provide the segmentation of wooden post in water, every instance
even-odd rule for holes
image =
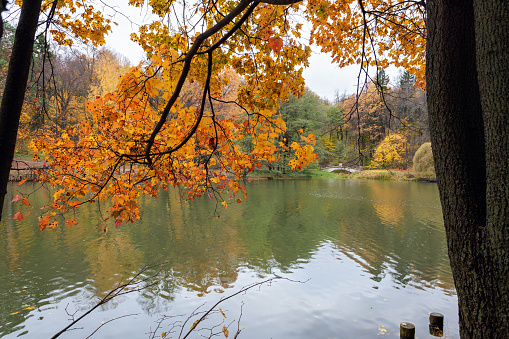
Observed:
[[[402,322],[400,325],[400,339],[414,339],[415,337],[415,328],[414,324],[407,322]]]
[[[443,337],[443,329],[444,315],[440,313],[436,312],[432,312],[429,316],[429,333],[432,335],[436,337]]]

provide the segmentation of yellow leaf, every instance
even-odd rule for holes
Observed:
[[[164,338],[166,337],[167,333],[166,332],[162,332],[161,337]]]
[[[222,330],[223,334],[224,332],[225,338],[228,338],[229,332],[225,326],[223,326]]]
[[[222,314],[225,319],[226,317],[226,316],[222,310],[221,308],[219,309],[221,314]]]

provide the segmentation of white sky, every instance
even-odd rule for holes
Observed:
[[[304,77],[306,82],[306,86],[321,97],[333,101],[336,90],[341,95],[346,92],[348,94],[355,93],[357,84],[357,78],[359,74],[359,66],[354,65],[340,69],[335,65],[327,54],[314,52],[310,59],[310,67],[304,70]],[[125,17],[118,14],[112,19],[120,25],[113,27],[113,32],[106,39],[107,45],[113,50],[123,55],[129,59],[132,64],[136,64],[144,58],[143,50],[135,43],[130,40],[130,33],[137,32],[138,28],[130,23]],[[147,18],[146,13],[143,9],[138,9],[123,5],[122,8],[122,13],[130,17],[132,21],[141,22]],[[388,73],[393,81],[399,72],[396,68],[388,69]],[[114,6],[118,3],[120,8],[121,0],[108,1],[109,6]],[[312,50],[319,50],[316,47]]]

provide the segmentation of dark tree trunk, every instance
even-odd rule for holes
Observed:
[[[486,219],[486,246],[491,258],[489,293],[493,308],[488,310],[493,313],[490,325],[497,330],[492,338],[509,337],[509,26],[509,0],[474,0],[476,39],[477,69],[483,115],[486,153],[487,190],[486,195],[487,214]]]
[[[35,33],[37,28],[38,20],[41,7],[41,0],[24,0],[22,7],[20,17],[16,31],[3,95],[0,107],[0,219],[9,177],[10,169],[14,153],[20,117],[27,85],[28,78],[33,49]]]
[[[509,153],[508,142],[509,134],[507,121],[508,71],[507,1],[480,1],[474,15],[474,1],[428,0],[427,45],[427,60],[426,71],[430,128],[434,157],[448,243],[449,255],[459,303],[460,334],[462,338],[505,338],[509,332],[509,271],[507,222],[509,215],[508,205],[509,189],[507,176]],[[499,19],[498,34],[493,30]],[[484,31],[479,26],[485,26]]]

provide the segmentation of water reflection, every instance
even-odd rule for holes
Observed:
[[[281,290],[271,288],[264,292],[268,298],[286,300],[286,306],[266,312],[266,306],[256,306],[262,298],[245,297],[258,312],[243,316],[243,327],[250,328],[245,337],[262,337],[268,317],[279,325],[269,329],[266,337],[312,338],[311,332],[320,330],[324,337],[372,337],[381,322],[397,327],[397,313],[421,312],[426,317],[429,296],[434,295],[443,312],[450,310],[452,319],[456,319],[454,289],[449,267],[437,190],[434,185],[412,183],[334,180],[283,180],[253,182],[249,186],[247,203],[230,205],[219,219],[214,216],[215,202],[206,198],[191,203],[180,200],[175,191],[162,192],[157,200],[142,200],[142,219],[139,223],[110,230],[106,235],[97,227],[102,223],[97,205],[89,205],[77,211],[78,226],[63,226],[40,233],[35,213],[52,195],[43,190],[36,191],[31,200],[35,210],[21,222],[13,221],[11,216],[16,212],[10,204],[6,205],[0,231],[0,304],[9,306],[0,311],[0,335],[28,333],[56,333],[67,320],[63,309],[68,302],[79,310],[85,310],[95,303],[93,295],[102,297],[121,280],[133,276],[144,265],[162,263],[166,279],[137,295],[117,300],[90,317],[91,324],[110,312],[141,312],[149,317],[173,311],[190,312],[195,304],[275,273],[302,280],[313,279],[308,283]],[[144,334],[142,324],[132,320],[126,327]],[[411,309],[402,307],[409,292],[415,299]],[[290,330],[286,324],[297,317],[301,324]],[[30,184],[9,190],[11,196],[18,190],[31,190]],[[27,306],[35,306],[37,310],[23,310]],[[342,313],[345,308],[353,310],[347,315]],[[387,319],[387,312],[392,312],[393,319]],[[292,332],[299,328],[299,336]],[[385,300],[392,299],[390,306]]]

